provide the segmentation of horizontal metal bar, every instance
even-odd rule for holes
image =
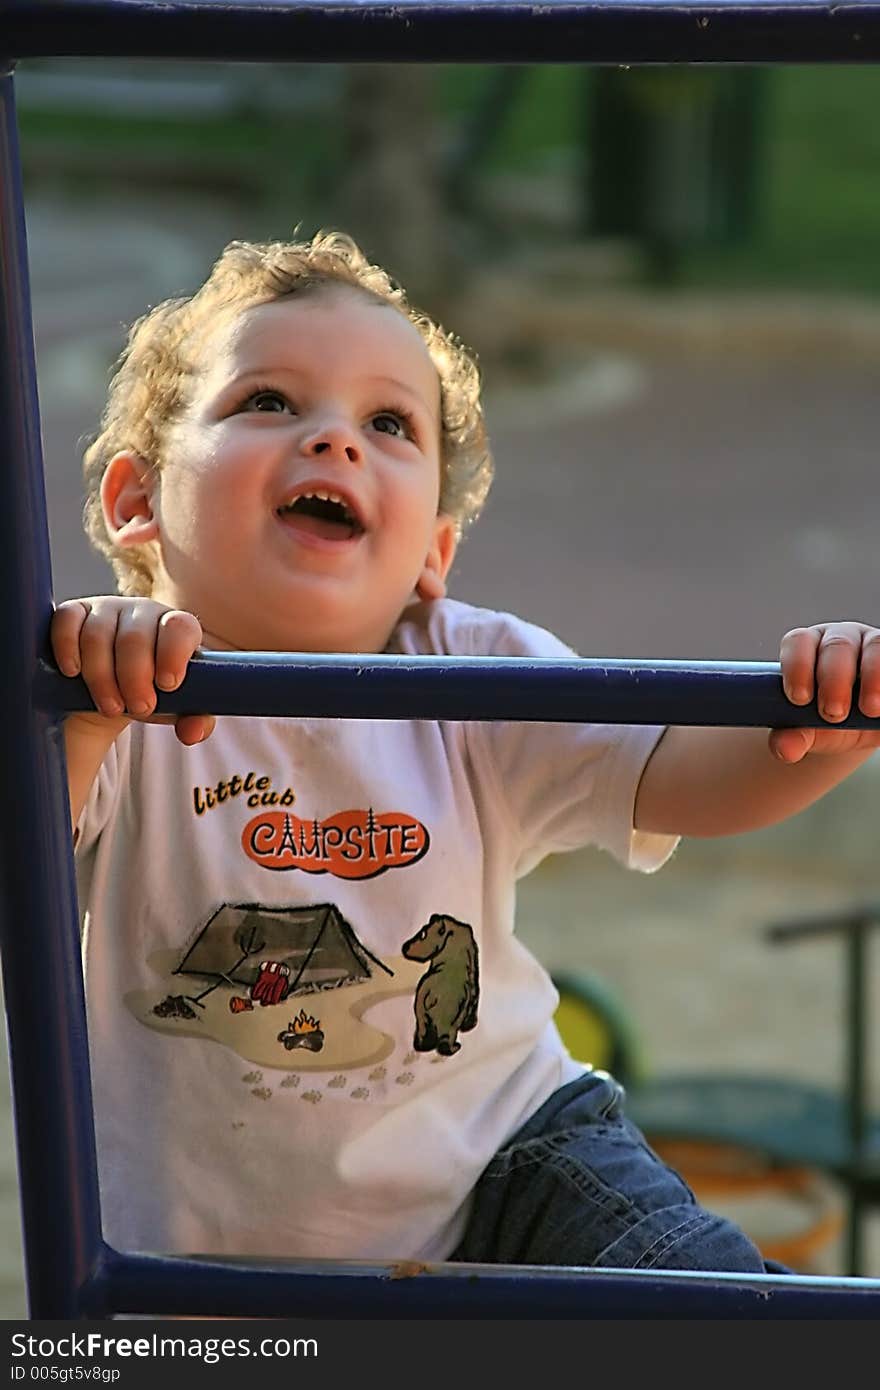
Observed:
[[[87,1312],[133,1312],[160,1317],[180,1312],[198,1316],[365,1318],[556,1318],[625,1317],[752,1318],[877,1317],[880,1306],[880,1280],[864,1280],[651,1271],[643,1274],[630,1271],[514,1266],[399,1263],[375,1265],[326,1261],[302,1262],[219,1261],[175,1259],[107,1251],[87,1299]]]
[[[673,62],[860,62],[880,59],[880,5],[865,2],[841,5],[784,0],[731,0],[703,5],[673,0],[606,0],[602,3],[561,0],[528,3],[492,0],[298,0],[64,0],[4,0],[2,46],[9,57],[56,56],[189,57],[253,61],[347,61],[668,63]]]
[[[157,712],[398,720],[402,719],[487,720],[694,725],[741,727],[828,727],[814,704],[798,708],[785,699],[778,663],[574,659],[565,661],[498,657],[426,657],[295,654],[267,652],[204,652],[192,658],[185,682],[176,693],[159,695]],[[63,677],[48,661],[38,667],[34,697],[38,705],[54,714],[94,709],[83,679]],[[880,728],[880,722],[856,711],[835,728]]]

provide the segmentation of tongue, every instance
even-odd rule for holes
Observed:
[[[353,533],[353,527],[349,522],[342,519],[338,520],[320,516],[304,510],[297,510],[283,514],[284,523],[293,529],[314,536],[335,541],[351,539]]]

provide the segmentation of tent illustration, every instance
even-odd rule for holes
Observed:
[[[290,995],[358,983],[372,978],[375,968],[393,976],[393,972],[363,946],[353,929],[335,905],[327,903],[294,908],[279,908],[250,904],[225,904],[212,915],[186,952],[175,972],[250,987],[257,981],[261,961],[268,959],[288,966],[290,974]]]

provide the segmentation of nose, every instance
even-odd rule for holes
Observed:
[[[303,453],[308,456],[326,455],[331,458],[357,463],[363,461],[363,450],[355,429],[342,419],[323,421],[308,431],[302,443]]]

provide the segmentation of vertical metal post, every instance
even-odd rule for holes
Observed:
[[[866,1077],[865,1070],[867,1018],[865,991],[866,936],[871,919],[863,917],[853,923],[848,934],[846,961],[847,987],[845,994],[847,1042],[846,1060],[847,1132],[850,1170],[847,1233],[847,1270],[850,1275],[860,1275],[863,1267],[863,1232],[864,1200],[861,1182],[861,1171],[865,1154],[866,1124]]]
[[[51,610],[51,574],[27,263],[25,227],[11,60],[0,60],[0,484],[5,492],[0,501],[0,646],[5,664],[0,689],[0,760],[7,811],[0,853],[0,922],[10,1053],[13,1060],[15,1116],[31,1317],[47,1319],[77,1316],[77,1296],[102,1249],[76,897],[71,853],[67,789],[59,717],[38,710],[33,695],[34,677]]]

